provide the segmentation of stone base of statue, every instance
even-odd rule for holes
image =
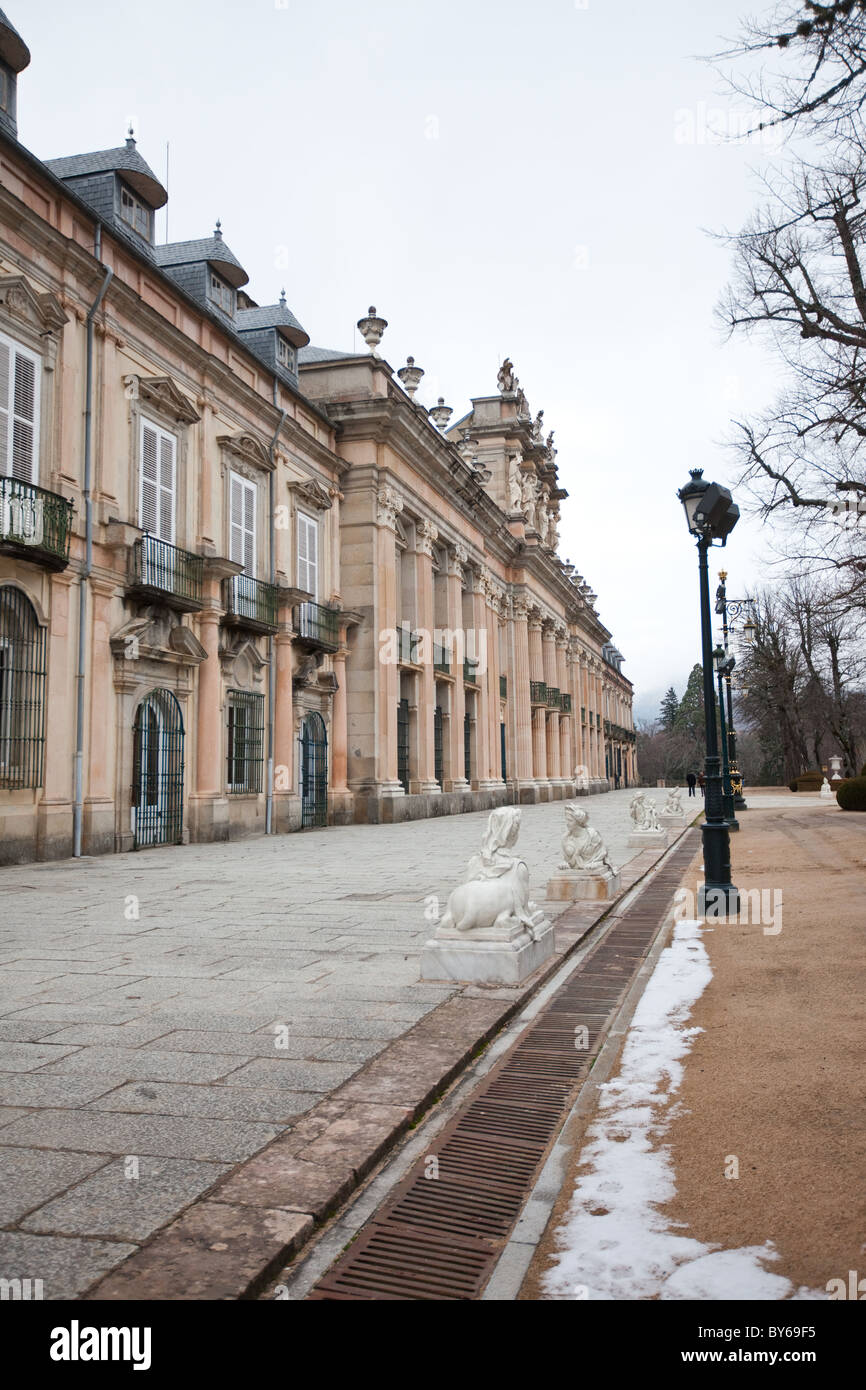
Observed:
[[[602,870],[598,871],[561,869],[558,873],[548,881],[546,898],[550,901],[606,901],[614,897],[620,892],[621,879],[619,871]]]
[[[658,818],[661,826],[665,828],[678,829],[684,828],[686,824],[686,818],[684,814],[677,814],[662,811],[658,813]]]
[[[634,831],[629,837],[627,844],[629,848],[644,849],[663,849],[667,847],[668,835],[665,829],[660,828],[656,830],[644,830]]]
[[[426,943],[421,956],[421,979],[435,981],[449,981],[496,985],[513,985],[521,983],[554,955],[554,928],[552,923],[544,922],[534,930],[539,934],[534,938],[525,926],[477,929],[470,932],[461,932],[453,928],[440,929],[434,937]]]

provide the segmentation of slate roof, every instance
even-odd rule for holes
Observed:
[[[157,264],[164,268],[205,261],[212,265],[235,289],[249,282],[249,277],[220,234],[206,238],[154,246],[154,254]]]
[[[239,309],[236,314],[236,325],[239,332],[272,328],[278,328],[297,348],[304,348],[310,341],[309,336],[282,299],[278,304]]]
[[[167,192],[151,169],[137,151],[134,140],[128,140],[125,146],[111,149],[46,160],[45,164],[53,174],[63,180],[99,173],[116,171],[122,173],[127,183],[154,209],[163,207],[169,198]]]
[[[17,31],[8,19],[4,12],[0,9],[0,56],[14,72],[18,73],[29,65],[31,58],[29,50]]]
[[[299,360],[300,364],[346,359],[360,355],[361,354],[312,346],[306,346],[299,351]]]

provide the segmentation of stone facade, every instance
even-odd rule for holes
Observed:
[[[284,301],[261,307],[246,293],[247,275],[217,231],[200,241],[159,248],[153,244],[154,213],[167,196],[129,138],[119,149],[44,163],[22,148],[8,119],[0,123],[0,352],[8,381],[1,404],[4,452],[0,469],[0,862],[294,830],[310,824],[394,820],[559,797],[635,781],[630,687],[587,585],[556,554],[559,489],[552,437],[544,441],[519,388],[476,399],[464,420],[444,432],[414,398],[414,375],[397,375],[381,357],[314,350]],[[0,59],[15,80],[29,60],[20,38],[0,23]]]

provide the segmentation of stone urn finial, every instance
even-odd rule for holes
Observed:
[[[367,316],[362,318],[358,321],[357,326],[372,356],[378,356],[376,350],[388,325],[388,321],[377,315],[376,306],[370,306]]]
[[[444,432],[453,413],[453,409],[445,404],[444,398],[440,396],[436,406],[429,409],[428,414],[436,426],[440,431]]]
[[[424,374],[424,370],[416,366],[414,357],[408,356],[406,365],[398,370],[397,374],[401,381],[408,395],[413,399]]]
[[[469,462],[474,456],[476,449],[476,445],[472,440],[470,428],[467,426],[462,433],[461,440],[457,447],[457,449],[464,461]]]

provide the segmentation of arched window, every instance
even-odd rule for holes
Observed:
[[[20,590],[4,585],[0,590],[0,788],[36,788],[42,786],[44,757],[44,720],[46,647],[45,630],[40,624],[32,604]]]

